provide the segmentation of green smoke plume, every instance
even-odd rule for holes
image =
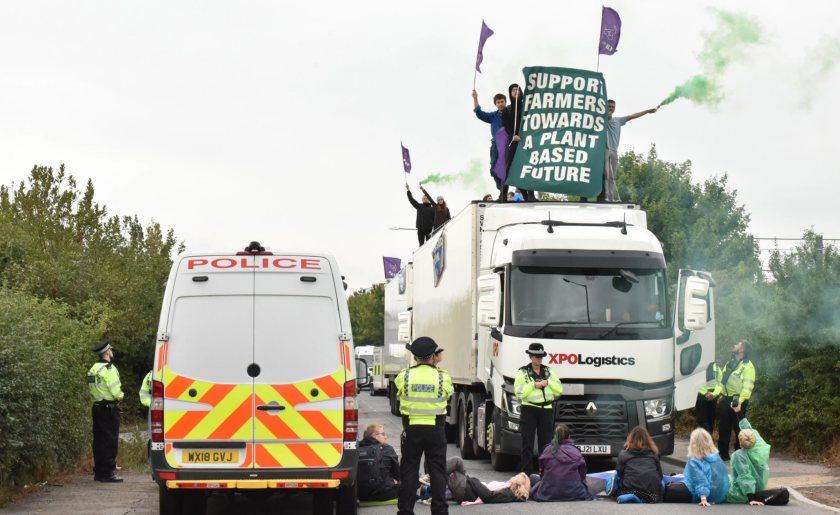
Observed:
[[[840,38],[824,38],[809,53],[805,64],[798,74],[800,80],[801,106],[807,108],[811,108],[814,98],[824,84],[824,79],[835,67],[840,60]]]
[[[762,28],[758,22],[745,16],[719,10],[714,10],[718,22],[715,30],[705,35],[704,46],[698,58],[705,73],[692,77],[678,86],[661,102],[660,106],[669,104],[678,98],[685,98],[697,104],[714,107],[722,100],[723,95],[718,81],[732,63],[743,57],[749,45],[762,43]]]
[[[480,191],[485,184],[485,176],[482,166],[481,161],[476,159],[471,161],[466,170],[446,174],[442,173],[433,173],[424,179],[419,183],[424,184],[441,185],[458,184],[463,186],[467,189],[474,191]]]

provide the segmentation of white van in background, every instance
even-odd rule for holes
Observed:
[[[328,254],[291,252],[271,253],[253,241],[243,252],[186,253],[175,258],[164,296],[155,351],[150,419],[152,476],[159,486],[161,513],[204,512],[207,492],[304,491],[315,493],[314,513],[355,514],[358,425],[356,368],[349,315],[342,278],[334,258]]]

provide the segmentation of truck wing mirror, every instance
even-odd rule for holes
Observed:
[[[697,330],[702,330],[707,325],[709,308],[708,299],[710,284],[708,280],[696,276],[686,277],[684,297],[684,308],[683,325],[685,329],[690,331]]]
[[[479,277],[477,281],[478,297],[477,316],[479,325],[489,327],[497,327],[500,322],[499,318],[501,303],[501,282],[498,274],[488,274]]]

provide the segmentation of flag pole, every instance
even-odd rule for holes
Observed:
[[[511,139],[508,146],[510,147],[514,141],[513,138],[516,133],[518,124],[518,107],[519,99],[522,94],[521,88],[518,88],[518,93],[516,98],[514,101],[514,119],[513,134],[510,135]]]
[[[600,32],[599,30],[599,36],[597,48],[597,57],[596,72],[599,72],[600,62],[600,45],[602,34],[601,30]],[[602,4],[602,17],[601,24],[603,27],[603,17],[604,7]]]

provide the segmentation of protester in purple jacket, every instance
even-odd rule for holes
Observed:
[[[564,424],[558,424],[555,428],[554,435],[551,443],[546,446],[539,458],[539,462],[542,478],[538,480],[535,474],[530,478],[533,486],[535,481],[539,481],[532,487],[531,498],[537,501],[567,501],[590,500],[594,498],[586,485],[587,468],[583,457],[578,448],[573,445],[569,428]]]

